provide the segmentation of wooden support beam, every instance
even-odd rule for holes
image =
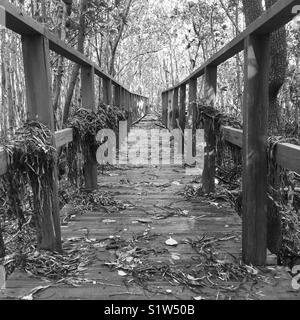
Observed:
[[[186,86],[185,84],[181,86],[180,87],[180,96],[179,115],[179,124],[181,131],[182,129],[183,134],[186,126]],[[184,134],[182,137],[182,148],[183,156],[185,151],[184,146]]]
[[[81,82],[82,100],[82,104],[83,108],[89,109],[95,111],[95,93],[94,72],[94,68],[92,67],[81,67]]]
[[[245,41],[245,85],[243,115],[244,120],[243,141],[243,211],[243,259],[245,263],[256,265],[264,265],[266,261],[267,245],[267,157],[266,152],[269,97],[269,88],[270,50],[270,39],[269,35],[251,35]]]
[[[174,129],[178,127],[177,124],[176,119],[178,119],[179,111],[179,88],[175,88],[177,89],[174,89],[173,99],[172,110],[172,129]]]
[[[187,124],[187,128],[191,129],[193,130],[192,145],[193,155],[195,158],[196,154],[196,125],[197,105],[197,78],[194,78],[189,80],[189,102],[188,109]]]
[[[281,166],[282,168],[286,168],[290,170],[294,171],[300,174],[300,146],[295,145],[287,143],[281,143],[283,144],[278,144],[276,147],[275,156],[277,164]]]
[[[119,88],[120,96],[120,107],[123,108],[124,106],[124,91],[122,87]]]
[[[167,128],[172,129],[172,115],[173,111],[172,113],[173,105],[173,90],[169,90],[171,91],[168,91],[168,117]]]
[[[116,85],[114,85],[114,106],[120,107],[120,86]]]
[[[204,123],[205,139],[206,143],[204,161],[204,167],[202,179],[203,183],[203,191],[208,194],[215,192],[215,171],[216,149],[216,138],[214,130],[214,126],[211,125],[211,119],[204,119]],[[217,67],[207,67],[205,70],[205,76],[204,89],[205,99],[206,105],[213,107],[215,106],[217,86]]]
[[[104,103],[108,105],[111,105],[112,103],[112,83],[110,79],[103,79],[103,91]]]
[[[182,130],[184,131],[186,123],[186,86],[185,84],[180,87],[180,99],[179,116],[179,124]]]
[[[136,120],[138,117],[137,106],[138,108],[137,101],[137,96],[135,93],[133,97],[134,103],[133,102],[134,107],[134,111],[133,112],[134,116],[134,120]]]
[[[59,148],[73,141],[73,132],[72,128],[68,128],[55,132],[55,134],[56,148]]]
[[[83,108],[95,111],[96,108],[95,103],[95,86],[94,82],[95,76],[93,67],[81,67],[81,81],[82,89],[81,87],[82,97],[82,104]],[[84,159],[84,166],[85,188],[88,190],[92,190],[97,189],[97,167],[96,154],[92,155],[90,159]]]
[[[243,142],[243,130],[230,127],[226,126],[223,126],[221,129],[223,132],[224,139],[228,142],[241,148],[242,148]]]
[[[54,116],[51,98],[50,79],[49,46],[48,40],[42,36],[38,35],[31,36],[22,36],[23,57],[26,86],[27,108],[29,119],[38,120],[49,127],[53,134],[53,145],[55,148],[54,127]],[[43,205],[43,215],[39,221],[40,226],[39,235],[39,247],[43,249],[55,251],[55,250],[62,251],[60,222],[58,192],[58,177],[57,166],[55,166],[52,182],[52,192],[46,196],[46,200]]]
[[[129,130],[129,129],[133,121],[132,112],[132,94],[130,91],[128,94],[128,132]]]

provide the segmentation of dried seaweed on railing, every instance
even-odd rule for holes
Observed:
[[[7,208],[6,212],[12,219],[16,218],[19,222],[19,229],[24,224],[27,216],[33,214],[33,222],[37,231],[38,242],[41,238],[41,221],[44,214],[44,207],[50,207],[53,205],[49,194],[53,193],[54,170],[56,163],[56,149],[52,146],[53,138],[52,132],[44,125],[37,121],[28,121],[12,136],[10,140],[5,142],[3,147],[8,157],[8,169],[6,174],[1,177],[1,187],[2,191],[5,195]]]
[[[300,227],[299,229],[300,216],[299,212],[300,206],[300,176],[283,168],[279,168],[275,160],[275,154],[277,143],[291,143],[296,145],[300,145],[300,141],[292,137],[270,137],[267,144],[268,172],[268,246],[270,250],[278,255],[283,263],[293,264],[293,261],[299,261],[300,245]],[[203,127],[204,121],[208,121],[216,137],[216,150],[217,160],[216,177],[219,181],[219,185],[225,188],[227,201],[232,205],[240,216],[242,212],[242,194],[241,190],[242,156],[241,150],[238,146],[234,146],[225,141],[222,133],[221,126],[229,126],[242,130],[242,126],[235,117],[222,114],[217,110],[209,106],[198,105],[197,112],[197,127]],[[186,187],[185,194],[187,198],[203,196],[201,190],[201,186],[196,189],[191,185]]]
[[[299,209],[300,192],[299,188],[300,184],[295,173],[283,168],[279,167],[275,160],[276,146],[280,143],[291,143],[296,145],[300,145],[300,141],[296,138],[270,137],[268,141],[268,149],[267,147],[269,174],[268,173],[269,193],[272,192],[274,200],[279,208],[279,212],[281,224],[281,234],[282,232],[281,247],[279,253],[278,253],[282,263],[294,265],[295,261],[300,260],[300,213]]]
[[[96,141],[96,137],[98,132],[103,129],[113,129],[117,137],[118,135],[119,121],[123,121],[127,119],[128,115],[127,111],[121,110],[116,107],[105,105],[100,105],[95,111],[84,109],[80,109],[74,112],[70,118],[71,119],[67,125],[73,129],[73,141],[69,145],[67,151],[67,161],[69,169],[69,178],[72,183],[77,186],[80,186],[82,182],[80,180],[83,164],[88,159],[92,159],[96,162],[96,154],[97,148],[105,141],[99,142]],[[83,158],[79,158],[81,154]]]

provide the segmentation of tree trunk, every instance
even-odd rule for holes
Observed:
[[[122,21],[116,40],[113,42],[111,42],[111,57],[109,71],[110,75],[115,76],[115,60],[118,47],[122,37],[125,26],[126,20],[128,16],[132,2],[134,0],[128,0],[128,2],[125,11],[122,15]],[[115,5],[117,6],[119,5],[119,1],[117,4],[117,1]]]
[[[80,69],[80,67],[77,63],[73,67],[71,75],[69,87],[67,91],[65,104],[63,114],[63,126],[65,126],[68,120],[72,100],[75,86],[77,81]],[[84,52],[84,45],[86,33],[85,13],[87,9],[88,3],[89,0],[81,0],[81,9],[80,24],[80,28],[78,36],[78,45],[77,50],[82,53]]]
[[[60,55],[57,59],[57,74],[55,75],[53,89],[54,87],[53,93],[54,99],[53,103],[53,107],[55,118],[55,128],[60,130],[60,126],[58,120],[58,115],[57,111],[59,106],[59,99],[61,94],[62,82],[63,75],[64,69],[63,63],[64,61],[64,57]],[[63,42],[65,40],[66,34],[65,29],[65,25],[66,11],[64,10],[63,9],[59,18],[60,20],[60,28],[59,32],[60,38]]]

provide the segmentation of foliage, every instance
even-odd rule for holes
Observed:
[[[276,251],[282,263],[292,265],[300,256],[300,231],[299,227],[300,221],[300,177],[295,173],[278,167],[275,161],[275,151],[278,143],[289,143],[300,145],[300,141],[296,138],[282,137],[269,137],[267,152],[268,158],[268,224],[269,228],[268,233],[268,246],[271,251]],[[215,196],[220,199],[220,193],[231,204],[240,216],[242,215],[241,168],[242,162],[242,153],[240,148],[232,145],[224,140],[221,126],[229,126],[242,129],[242,126],[237,119],[229,115],[223,114],[218,110],[208,106],[198,105],[198,126],[203,127],[204,121],[209,121],[217,138],[217,146],[216,150],[217,160],[217,170],[216,177],[220,182]],[[201,190],[196,190],[187,187],[185,192],[188,197],[204,196]],[[280,182],[275,182],[277,176]]]
[[[7,213],[13,218],[18,218],[20,229],[25,220],[26,215],[32,212],[38,236],[39,244],[42,238],[41,231],[41,223],[45,214],[45,208],[52,208],[54,205],[48,195],[53,193],[54,170],[56,163],[56,151],[52,144],[53,137],[51,131],[44,125],[36,121],[27,121],[15,134],[10,140],[4,143],[4,149],[8,157],[8,169],[6,174],[1,177],[1,192],[6,195],[6,203],[8,207]]]
[[[125,121],[128,117],[128,113],[119,109],[119,108],[102,104],[95,111],[84,109],[80,109],[74,112],[69,122],[68,126],[73,129],[73,140],[68,147],[67,152],[67,160],[69,171],[69,179],[73,184],[78,186],[81,183],[77,180],[80,178],[80,173],[82,169],[83,162],[92,159],[96,162],[96,152],[98,148],[103,142],[96,141],[96,137],[98,132],[103,129],[113,129],[118,135],[119,121]],[[79,163],[78,154],[82,154],[84,160]]]

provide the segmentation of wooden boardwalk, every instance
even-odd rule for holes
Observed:
[[[84,277],[93,282],[77,287],[61,284],[47,289],[35,295],[34,299],[67,299],[142,300],[179,299],[189,300],[200,296],[206,299],[296,299],[300,298],[300,292],[293,291],[291,285],[291,276],[282,268],[274,267],[269,269],[265,268],[263,275],[270,278],[270,284],[263,282],[259,282],[255,285],[246,283],[229,293],[213,287],[193,288],[161,278],[154,278],[145,285],[138,284],[131,275],[125,276],[120,276],[117,270],[105,264],[114,261],[119,248],[111,245],[115,239],[115,243],[140,237],[136,245],[141,250],[148,252],[144,259],[156,265],[164,264],[188,274],[201,262],[195,250],[186,240],[199,238],[206,236],[231,240],[217,242],[217,249],[221,260],[241,258],[241,221],[237,214],[225,203],[219,205],[203,197],[196,200],[188,200],[184,197],[183,192],[186,184],[191,183],[194,177],[186,175],[185,169],[181,166],[147,166],[126,167],[114,169],[98,175],[98,183],[101,190],[111,192],[116,199],[126,204],[127,208],[122,210],[91,212],[75,216],[62,230],[63,239],[75,237],[86,237],[103,241],[103,246],[97,247],[96,258],[85,272]],[[17,271],[7,280],[7,289],[2,291],[0,297],[4,299],[21,297],[37,286],[46,286],[50,283],[31,277],[27,274]],[[154,115],[148,115],[133,127],[136,128],[153,128],[158,127]],[[165,242],[170,236],[179,243],[176,247],[167,246]],[[231,282],[226,284],[236,285],[239,283]]]

